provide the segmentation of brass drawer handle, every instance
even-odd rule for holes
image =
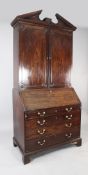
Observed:
[[[39,116],[44,116],[46,113],[44,110],[42,114],[39,112],[38,113]]]
[[[72,125],[72,123],[68,123],[70,124],[65,124],[66,127],[70,128]]]
[[[46,121],[44,119],[41,124],[41,121],[38,120],[37,123],[42,126],[43,125],[44,125]]]
[[[65,116],[66,119],[70,120],[72,118],[72,114],[69,116]]]
[[[43,142],[38,141],[37,143],[41,146],[43,146],[45,142],[45,140],[41,141]]]
[[[42,131],[38,130],[37,132],[41,135],[43,135],[44,134],[46,130],[44,128]]]
[[[68,108],[65,108],[66,111],[69,112],[72,110],[72,107]]]
[[[68,134],[66,134],[64,135],[68,138],[71,138],[72,137],[72,133]]]

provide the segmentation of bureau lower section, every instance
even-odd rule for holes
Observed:
[[[80,132],[81,118],[81,112],[80,107],[81,106],[77,105],[68,106],[70,105],[58,108],[54,108],[44,109],[32,111],[23,112],[21,108],[19,108],[19,110],[16,114],[17,118],[17,124],[15,120],[14,125],[15,123],[14,130],[14,146],[18,145],[23,155],[23,160],[24,164],[30,162],[30,156],[41,151],[44,151],[51,148],[57,147],[61,145],[70,144],[74,144],[78,146],[82,145],[81,144]]]
[[[68,143],[70,141],[75,140],[75,139],[80,137],[80,135],[79,128],[75,128],[75,132],[74,130],[70,130],[72,131],[65,133],[67,132],[65,132],[61,134],[48,136],[37,138],[34,140],[26,140],[26,146],[25,144],[26,148],[26,152],[36,152],[40,150],[43,150],[45,148],[49,148],[51,145],[51,147],[56,145],[59,144],[59,145],[61,144]]]
[[[59,148],[59,146],[62,147],[60,146],[70,144],[72,145],[81,146],[82,142],[81,137],[80,139],[80,135],[79,128],[76,128],[74,132],[71,132],[67,134],[64,133],[60,135],[56,135],[48,136],[40,138],[33,140],[25,140],[25,151],[22,150],[20,146],[18,141],[17,141],[14,136],[13,141],[14,146],[18,146],[19,147],[21,151],[23,156],[22,155],[23,163],[26,164],[30,162],[30,156],[31,156],[36,153],[43,151],[46,151],[53,148],[57,148],[55,147]]]

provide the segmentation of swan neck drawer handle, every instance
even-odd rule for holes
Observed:
[[[41,141],[43,142],[38,141],[37,143],[41,146],[43,146],[45,142],[45,140]]]
[[[44,119],[42,122],[38,120],[37,123],[42,126],[43,125],[44,125],[46,121]]]
[[[41,135],[43,135],[44,134],[46,130],[44,128],[42,131],[38,130],[37,132]]]
[[[42,117],[47,113],[44,111],[43,112],[43,113],[38,112],[37,114]]]
[[[69,120],[72,118],[72,113],[70,116],[66,116],[65,118]]]
[[[71,138],[72,137],[72,133],[68,134],[66,134],[64,135],[68,138]]]
[[[68,108],[65,108],[66,111],[69,112],[72,110],[72,107]]]
[[[72,125],[72,123],[68,123],[70,124],[65,124],[66,127],[70,128]]]

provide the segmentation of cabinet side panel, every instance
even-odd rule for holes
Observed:
[[[13,30],[13,87],[16,88],[18,87],[19,79],[19,31],[18,27],[15,27]]]
[[[15,89],[13,89],[13,118],[14,132],[14,137],[16,140],[22,151],[26,150],[25,149],[24,144],[24,112],[21,100],[19,96],[19,94],[17,90]]]

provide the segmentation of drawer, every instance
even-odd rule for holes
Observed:
[[[31,118],[33,118],[40,117],[40,118],[54,115],[58,113],[59,114],[60,109],[58,108],[46,108],[48,109],[43,109],[32,111],[30,111],[26,112],[25,119],[27,120]]]
[[[34,117],[30,118],[31,117],[26,117],[25,120],[25,125],[31,129],[33,129],[37,127],[37,128],[40,127],[46,126],[50,126],[55,123],[56,124],[58,124],[59,121],[59,124],[64,122],[65,121],[73,120],[74,119],[78,119],[76,118],[80,119],[81,117],[81,111],[79,110],[76,111],[74,111],[67,113],[58,113],[58,112],[49,116],[45,117],[47,116],[39,117],[41,116],[36,117],[38,116]]]
[[[79,110],[77,110],[67,113],[66,112],[59,115],[61,116],[61,120],[65,120],[67,122],[68,121],[79,120],[77,119],[81,120],[81,111]]]
[[[49,135],[55,132],[56,134],[57,130],[57,127],[59,131],[60,130],[61,130],[62,125],[59,129],[58,126],[60,125],[60,122],[59,117],[55,116],[51,116],[53,117],[47,117],[46,119],[46,117],[42,119],[41,118],[37,118],[33,120],[34,119],[31,119],[27,121],[25,121],[25,134],[26,138],[34,138],[39,137],[44,135],[48,135],[49,133]]]
[[[30,152],[43,149],[48,147],[51,146],[58,144],[66,143],[70,143],[68,142],[79,137],[80,135],[80,128],[78,127],[76,127],[75,130],[70,131],[61,133],[61,134],[49,136],[50,137],[45,136],[47,137],[43,137],[35,139],[26,140],[26,146],[25,144],[26,152]]]
[[[67,114],[69,114],[75,111],[80,110],[80,106],[78,105],[69,105],[71,106],[67,105],[69,106],[64,106],[56,108],[51,108],[43,109],[32,111],[26,111],[25,119],[27,120],[31,118],[41,117],[41,118],[55,115],[60,115],[64,113]]]
[[[35,119],[36,120],[31,119],[25,122],[25,134],[26,138],[37,138],[44,135],[56,135],[60,133],[63,133],[63,131],[68,130],[74,127],[80,126],[80,111],[75,111],[77,112],[74,112],[72,116],[69,115],[67,119],[65,115],[64,115],[60,117],[58,116],[49,117],[41,119],[38,118],[37,120]]]
[[[78,105],[70,105],[66,106],[60,107],[60,113],[64,113],[68,114],[74,112],[72,111],[80,110],[80,106]]]

